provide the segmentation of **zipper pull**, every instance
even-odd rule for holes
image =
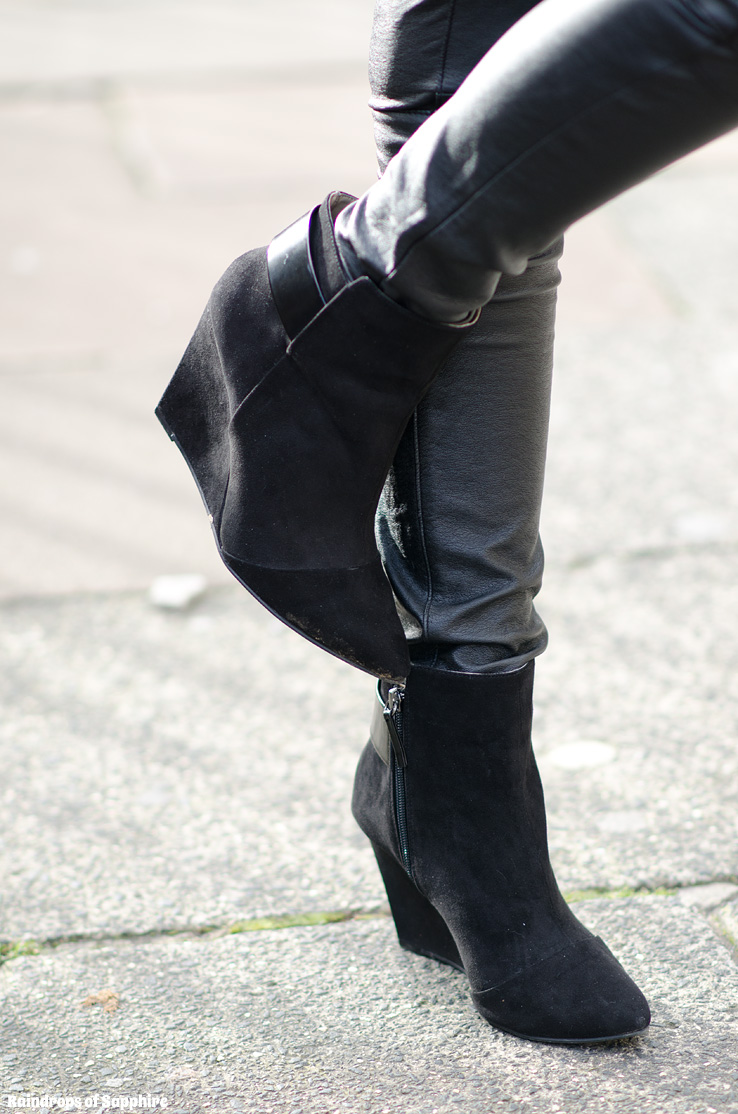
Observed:
[[[397,763],[401,768],[407,767],[407,759],[401,736],[402,701],[404,696],[404,689],[400,686],[394,686],[389,689],[387,700],[383,710],[383,714]]]

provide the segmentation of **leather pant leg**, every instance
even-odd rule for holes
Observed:
[[[443,320],[461,320],[492,297],[501,274],[523,274],[530,258],[545,249],[575,220],[682,155],[738,125],[738,0],[547,0],[528,13],[491,48],[454,95],[414,133],[380,179],[337,223],[337,237],[359,264],[387,293],[426,316]]]
[[[377,514],[377,535],[386,570],[400,604],[414,662],[476,672],[515,668],[545,649],[548,634],[532,603],[541,585],[543,554],[538,532],[547,436],[559,244],[531,263],[524,275],[503,278],[493,299],[484,307],[479,324],[459,346],[415,414],[399,447]],[[378,159],[382,170],[407,139],[452,94],[493,43],[533,4],[528,0],[376,0],[370,72]]]
[[[369,71],[378,159],[381,171],[419,125],[453,94],[490,48],[513,24],[534,7],[538,0],[375,0]]]

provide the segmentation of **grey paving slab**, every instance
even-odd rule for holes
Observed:
[[[649,321],[704,318],[731,315],[734,266],[730,251],[736,236],[733,208],[725,195],[738,170],[738,134],[734,131],[707,145],[575,225],[567,235],[567,248],[563,262],[564,283],[561,290],[560,319],[566,327],[623,326],[636,329]],[[705,332],[705,344],[710,347],[710,334]]]
[[[738,135],[734,130],[718,143],[708,146],[649,182],[648,189],[632,191],[617,201],[611,216],[625,241],[639,244],[638,251],[646,267],[672,302],[696,322],[706,327],[719,320],[734,321],[736,308],[736,272],[734,250],[738,237],[738,219],[733,201],[738,161]]]
[[[670,885],[713,880],[738,881],[738,801],[737,642],[734,631],[736,600],[733,549],[703,550],[626,560],[607,558],[586,568],[551,571],[542,605],[551,633],[551,646],[538,668],[535,731],[551,816],[550,834],[560,875],[571,885],[577,875],[595,885]]]
[[[646,1037],[605,1046],[573,1050],[523,1042],[491,1029],[472,1011],[463,975],[398,949],[388,918],[315,928],[192,940],[183,938],[67,946],[7,963],[0,976],[2,1004],[1,1092],[18,1096],[57,1092],[79,1096],[164,1095],[172,1110],[364,1114],[440,1114],[460,1110],[470,1114],[501,1110],[535,1114],[645,1110],[673,1114],[725,1114],[738,1108],[738,968],[705,920],[673,899],[639,898],[623,901],[582,903],[577,909],[591,927],[605,936],[651,997],[655,1021]],[[81,1003],[108,990],[120,998],[115,1012]]]
[[[373,681],[315,650],[274,620],[235,585],[211,591],[187,613],[154,610],[140,593],[10,602],[2,608],[0,684],[4,713],[0,731],[4,786],[1,924],[4,938],[218,923],[246,916],[377,906],[384,898],[371,856],[348,811],[352,772],[366,733]],[[736,587],[723,553],[634,562],[607,562],[559,576],[551,590],[552,647],[539,667],[535,734],[548,797],[551,846],[564,891],[738,882],[736,643],[731,618]],[[715,637],[700,637],[707,622]]]
[[[321,0],[319,5],[306,5],[297,0],[281,0],[278,11],[266,0],[210,0],[206,5],[200,0],[117,0],[103,5],[87,0],[4,0],[0,7],[3,34],[0,43],[0,81],[10,91],[19,86],[79,83],[92,79],[149,75],[193,74],[215,70],[258,71],[278,67],[284,69],[364,58],[372,8],[370,0]]]
[[[39,370],[0,377],[3,404],[0,420],[0,499],[4,508],[3,557],[0,561],[0,595],[7,597],[77,591],[88,592],[142,586],[160,574],[198,572],[212,583],[231,581],[218,557],[205,519],[200,498],[180,457],[153,418],[154,406],[170,372],[173,360],[148,358],[142,365],[122,361],[110,374],[98,370]]]
[[[644,267],[636,244],[625,240],[613,217],[612,208],[605,207],[575,225],[567,232],[565,250],[561,263],[563,280],[559,290],[557,313],[557,336],[576,335],[583,329],[610,329],[619,321],[627,320],[631,329],[658,322],[672,320],[677,314],[677,308],[650,270]]]
[[[555,381],[542,530],[550,567],[559,562],[580,562],[602,554],[735,542],[738,536],[735,476],[738,472],[734,431],[738,394],[738,332],[734,327],[713,322],[709,330],[678,320],[635,329],[571,331],[560,336]]]
[[[281,202],[297,213],[301,202],[309,208],[333,188],[361,192],[373,184],[376,168],[371,119],[367,106],[369,87],[365,64],[355,64],[336,76],[318,67],[292,76],[281,74],[267,83],[223,79],[198,87],[145,88],[132,86],[121,92],[111,121],[121,158],[141,177],[140,187],[164,199],[187,199],[200,206],[234,201],[247,209],[264,202]],[[134,150],[145,143],[150,154]]]
[[[144,596],[97,597],[7,605],[2,626],[3,783],[2,935],[44,936],[81,931],[141,930],[153,926],[219,922],[236,917],[362,906],[383,900],[377,874],[348,810],[352,768],[363,744],[371,707],[373,681],[302,642],[237,588],[213,594],[188,615],[151,609]]]
[[[623,196],[571,230],[572,259],[564,257],[546,493],[542,531],[550,562],[584,560],[596,553],[619,553],[653,547],[732,543],[738,539],[735,477],[738,471],[733,432],[738,408],[738,331],[735,324],[736,258],[738,231],[732,198],[738,166],[738,135],[731,133]]]

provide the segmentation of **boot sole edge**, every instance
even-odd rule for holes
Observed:
[[[167,435],[179,451],[186,464],[195,483],[207,513],[219,557],[232,576],[252,597],[272,615],[286,626],[308,642],[339,660],[372,676],[398,684],[404,684],[407,677],[379,673],[374,669],[354,660],[350,660],[331,648],[313,638],[276,611],[268,604],[234,571],[220,543],[213,515],[195,469],[166,416],[161,406],[156,406],[154,413]]]
[[[578,1046],[611,1043],[640,1036],[648,1030],[649,1026],[622,1033],[612,1035],[592,1037],[563,1038],[531,1035],[517,1031],[492,1020],[484,1015],[481,1010],[477,1010],[484,1021],[499,1031],[518,1038],[536,1043],[571,1046]]]

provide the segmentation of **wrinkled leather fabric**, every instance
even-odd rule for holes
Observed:
[[[381,171],[421,123],[452,95],[497,40],[536,4],[530,0],[375,0],[369,71],[377,153]]]
[[[390,164],[379,182],[343,214],[338,234],[352,242],[364,271],[401,302],[437,320],[458,320],[490,299],[502,273],[522,274],[531,258],[553,243],[570,224],[620,192],[738,123],[738,0],[547,0],[528,13],[486,54],[451,99],[417,130]]]
[[[553,305],[546,306],[547,324],[538,323],[539,346],[533,359],[527,331],[534,316],[519,299],[518,363],[509,342],[504,363],[490,310],[515,275],[526,275],[530,259],[546,251],[572,222],[645,176],[738,124],[738,0],[549,0],[537,6],[462,0],[379,0],[374,27],[371,78],[380,167],[412,136],[378,183],[338,222],[338,239],[389,293],[424,313],[451,320],[486,302],[475,358],[461,346],[425,401],[402,444],[379,517],[378,531],[385,564],[415,640],[414,660],[470,670],[495,669],[541,652],[546,634],[531,604],[540,581],[541,551],[527,544],[538,524],[540,485],[530,483],[533,470],[542,478],[544,438]],[[517,441],[528,450],[519,480],[506,450]],[[490,51],[487,46],[520,14],[524,17]],[[519,395],[520,375],[531,380],[527,399]],[[455,494],[457,512],[451,510],[443,485]],[[507,437],[498,438],[506,413]]]
[[[559,280],[558,245],[517,277],[506,277],[470,335],[460,343],[416,411],[403,438],[384,489],[377,518],[377,537],[386,571],[405,613],[413,662],[473,672],[485,672],[518,666],[544,650],[548,633],[533,604],[543,576],[543,551],[538,533],[548,429],[556,291]]]
[[[524,276],[503,278],[493,299],[485,306],[473,334],[462,340],[416,412],[401,442],[377,514],[377,537],[386,570],[400,604],[414,662],[467,671],[483,672],[514,668],[545,650],[548,633],[533,604],[543,573],[543,551],[538,534],[549,415],[558,260],[562,246],[558,242]],[[427,117],[453,93],[494,42],[534,5],[528,0],[377,0],[372,34],[370,77],[377,154],[380,170]]]

